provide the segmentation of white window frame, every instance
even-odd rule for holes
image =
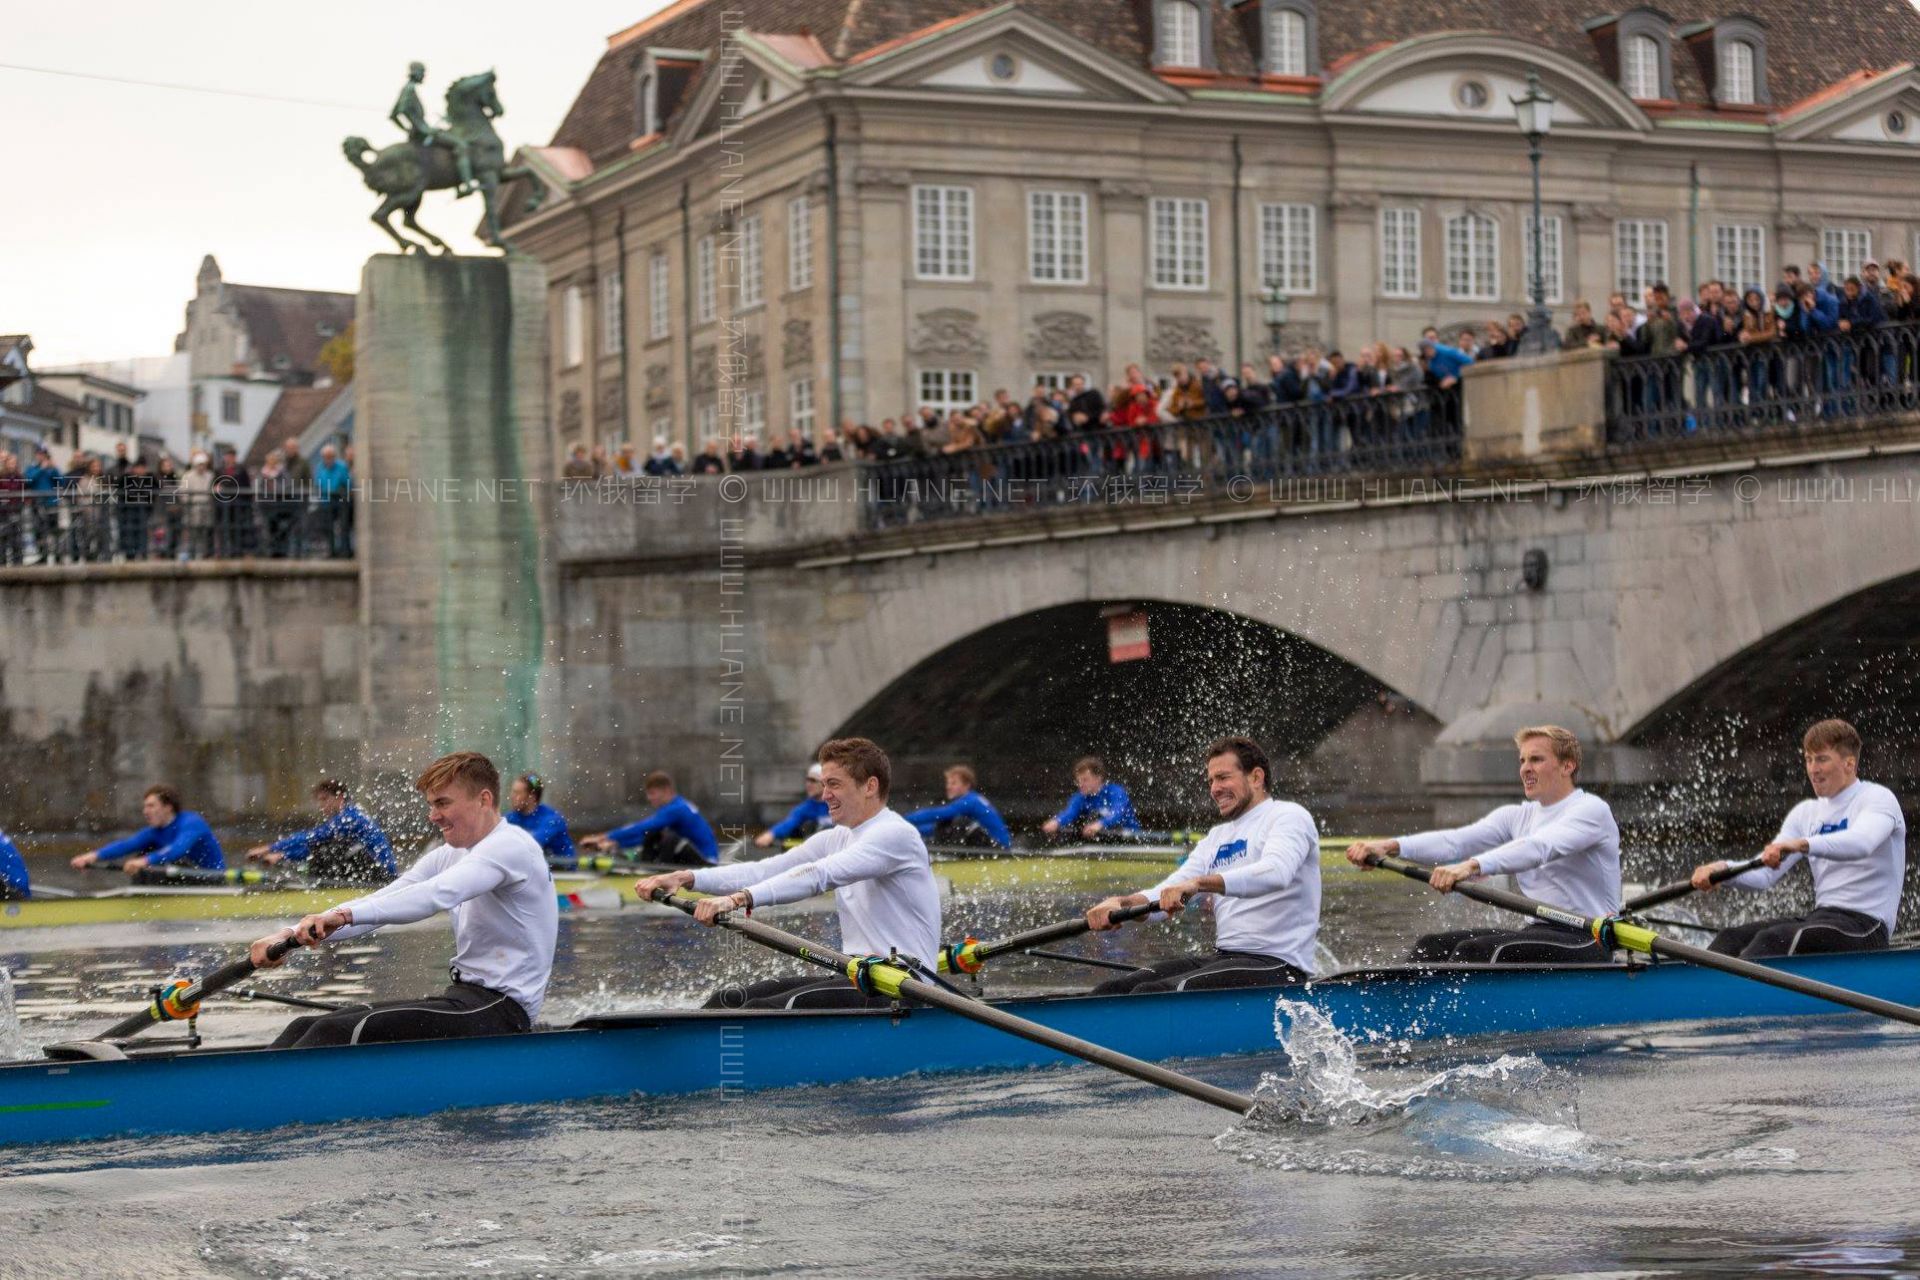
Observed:
[[[788,204],[788,291],[798,291],[812,288],[814,265],[811,204],[809,196],[802,194],[791,199]]]
[[[1317,211],[1314,205],[1303,203],[1261,203],[1258,207],[1258,280],[1262,288],[1276,284],[1291,297],[1317,292]]]
[[[1550,304],[1562,303],[1564,286],[1564,231],[1559,215],[1543,213],[1540,219],[1543,233],[1542,276],[1544,301]],[[1530,207],[1521,213],[1523,261],[1521,265],[1525,295],[1531,301],[1533,273],[1533,215]]]
[[[1661,98],[1661,52],[1659,39],[1643,33],[1629,36],[1622,49],[1622,90],[1631,98],[1638,100],[1655,100]]]
[[[1088,380],[1088,385],[1091,385],[1090,375],[1080,370],[1050,370],[1036,371],[1033,375],[1031,385],[1045,386],[1049,389],[1064,392],[1068,390],[1070,380],[1076,376]]]
[[[973,188],[965,186],[915,185],[911,191],[914,220],[914,272],[916,279],[972,281],[974,273],[974,241]]]
[[[648,281],[649,329],[650,339],[656,341],[670,337],[670,261],[666,253],[657,251],[650,256]]]
[[[717,300],[715,246],[714,237],[710,234],[700,238],[696,243],[695,254],[695,323],[706,323],[715,319],[717,312]]]
[[[764,390],[756,390],[739,392],[735,399],[735,417],[736,429],[740,435],[756,437],[768,444],[765,398]]]
[[[1837,290],[1848,275],[1859,275],[1862,263],[1873,256],[1871,230],[1866,227],[1843,226],[1823,226],[1821,236],[1821,251],[1820,262],[1827,275],[1827,282]]]
[[[1201,45],[1203,26],[1199,6],[1191,0],[1159,0],[1157,43],[1161,66],[1197,68],[1203,67]]]
[[[1718,96],[1721,103],[1731,105],[1753,105],[1756,101],[1756,74],[1758,59],[1757,50],[1751,41],[1736,39],[1729,41],[1722,47],[1718,75]]]
[[[1500,298],[1499,245],[1499,224],[1492,216],[1468,211],[1446,218],[1445,230],[1446,296],[1453,300],[1492,301]]]
[[[764,245],[761,214],[757,212],[743,215],[738,228],[738,296],[739,306],[744,309],[762,306],[765,300],[764,277]]]
[[[978,402],[979,375],[973,370],[924,368],[917,371],[915,386],[917,393],[916,408],[931,406],[938,410],[943,420],[950,413],[969,408]]]
[[[1615,224],[1615,290],[1625,295],[1629,303],[1638,309],[1647,286],[1670,280],[1668,223],[1665,219],[1635,219],[1618,219]]]
[[[584,303],[582,290],[578,284],[569,284],[563,290],[561,304],[560,325],[563,368],[577,367],[584,362]]]
[[[1034,190],[1028,192],[1028,223],[1029,277],[1031,282],[1051,284],[1086,284],[1088,279],[1087,256],[1087,203],[1085,193],[1069,191]]]
[[[602,340],[602,354],[615,355],[622,353],[624,343],[622,320],[623,306],[623,272],[618,268],[602,273],[600,280]]]
[[[810,440],[815,429],[817,418],[817,412],[814,399],[814,384],[812,378],[802,378],[791,381],[788,385],[788,417],[790,427],[799,428]]]
[[[1268,10],[1265,35],[1268,74],[1285,76],[1305,76],[1309,74],[1306,63],[1307,53],[1307,20],[1299,10],[1286,7],[1275,7]]]
[[[238,390],[223,390],[221,396],[221,418],[223,425],[240,424],[244,415],[244,403],[242,395]]]
[[[1415,206],[1383,206],[1380,211],[1379,246],[1381,266],[1380,291],[1384,298],[1418,298],[1422,295],[1421,264],[1422,210]]]
[[[1765,227],[1761,224],[1727,223],[1713,226],[1713,275],[1737,294],[1752,286],[1760,287],[1764,293],[1768,288]]]
[[[703,449],[706,441],[719,437],[719,419],[717,402],[711,400],[696,407],[693,413],[693,427],[695,436]]]
[[[1152,288],[1202,292],[1209,287],[1209,200],[1198,197],[1154,197],[1150,202],[1149,266]]]

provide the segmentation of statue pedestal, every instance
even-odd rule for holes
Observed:
[[[540,757],[544,661],[552,639],[557,584],[545,547],[554,477],[546,409],[546,287],[543,269],[533,260],[381,255],[367,261],[356,311],[356,543],[361,568],[362,704],[366,715],[364,768],[368,774],[407,780],[439,753],[469,749],[487,753],[504,774],[552,765]]]

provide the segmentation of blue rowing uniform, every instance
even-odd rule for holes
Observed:
[[[174,819],[160,827],[147,827],[133,835],[105,846],[99,852],[99,864],[113,864],[132,854],[145,854],[149,866],[179,865],[214,870],[225,870],[225,862],[221,847],[211,828],[199,814],[190,811],[177,813]]]
[[[390,842],[383,830],[362,810],[349,803],[337,813],[310,829],[283,836],[269,847],[274,851],[284,854],[289,862],[305,862],[317,845],[338,843],[342,848],[359,846],[381,866],[389,877],[398,875],[397,861]]]
[[[632,847],[643,843],[649,835],[657,831],[670,831],[688,841],[707,864],[718,864],[717,840],[711,827],[694,805],[678,795],[646,818],[608,832],[608,838],[622,847]]]
[[[0,898],[25,898],[30,896],[30,885],[28,872],[23,857],[4,832],[0,832]]]
[[[1116,782],[1108,781],[1092,796],[1076,791],[1064,810],[1055,816],[1055,821],[1063,828],[1074,828],[1087,821],[1098,820],[1105,831],[1126,832],[1140,831],[1141,825],[1125,788]]]
[[[970,821],[978,825],[996,846],[1009,849],[1011,843],[1010,832],[1001,816],[987,800],[977,792],[970,791],[943,805],[925,808],[906,814],[905,818],[925,837],[933,835],[940,824],[952,821]]]
[[[528,832],[541,847],[549,863],[568,869],[577,866],[577,854],[565,818],[554,809],[541,802],[530,812],[510,811],[504,815],[507,822]]]
[[[771,834],[777,839],[781,839],[810,834],[814,831],[831,825],[828,807],[824,799],[808,797],[794,806],[786,817],[771,828]]]

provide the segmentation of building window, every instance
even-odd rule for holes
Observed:
[[[1756,224],[1728,224],[1714,226],[1713,272],[1715,277],[1738,294],[1751,285],[1765,289],[1767,281],[1764,248],[1764,228]]]
[[[975,372],[968,370],[923,369],[918,375],[919,403],[922,407],[933,407],[943,415],[972,407],[977,399]]]
[[[655,252],[649,259],[648,277],[649,334],[651,339],[656,341],[668,338],[670,331],[670,269],[668,257],[664,252]]]
[[[788,205],[788,287],[791,292],[811,288],[813,281],[813,248],[811,210],[809,197],[803,195],[793,198]]]
[[[1308,26],[1306,16],[1296,9],[1276,7],[1268,10],[1266,24],[1267,69],[1270,74],[1286,76],[1308,76]]]
[[[706,402],[694,408],[693,418],[695,437],[704,445],[706,441],[716,439],[718,435],[718,411],[717,404],[713,402]]]
[[[762,390],[738,392],[735,403],[738,431],[741,435],[757,437],[764,435],[766,427],[765,396]]]
[[[1756,100],[1755,67],[1756,62],[1754,45],[1746,41],[1736,40],[1726,43],[1721,52],[1719,74],[1718,98],[1722,104],[1743,105],[1753,104]]]
[[[739,278],[738,291],[739,305],[743,308],[757,307],[764,302],[764,260],[761,216],[757,212],[742,217],[738,229],[738,264]]]
[[[1208,205],[1205,199],[1179,198],[1154,198],[1151,202],[1151,282],[1157,288],[1195,290],[1206,289],[1208,281],[1208,258],[1207,243]]]
[[[1381,292],[1386,297],[1415,298],[1420,296],[1420,209],[1411,207],[1384,207],[1381,211]]]
[[[1474,78],[1465,78],[1456,83],[1454,94],[1455,103],[1464,110],[1477,112],[1485,110],[1491,100],[1491,92],[1485,82]]]
[[[1544,300],[1549,303],[1559,303],[1563,297],[1562,246],[1561,221],[1558,216],[1541,215],[1541,276]],[[1533,219],[1530,209],[1522,217],[1524,231],[1522,273],[1530,300],[1534,271],[1534,252]]]
[[[239,424],[242,419],[241,407],[243,402],[239,391],[227,390],[222,392],[221,401],[221,416],[223,424]]]
[[[573,284],[566,287],[563,293],[561,315],[561,345],[563,356],[563,367],[570,368],[581,364],[584,359],[584,309],[583,294],[579,285]]]
[[[1073,377],[1087,377],[1082,371],[1059,371],[1038,371],[1033,376],[1034,385],[1058,391],[1066,391]]]
[[[973,273],[973,191],[967,187],[918,186],[913,189],[915,216],[915,257],[916,275],[923,279],[971,280]]]
[[[809,379],[801,379],[789,383],[789,424],[811,437],[816,421],[813,382]]]
[[[621,271],[613,270],[601,276],[601,299],[602,345],[603,353],[609,355],[619,354],[623,348],[622,316],[623,310],[623,280]]]
[[[1259,209],[1260,228],[1258,278],[1262,285],[1276,284],[1289,295],[1313,293],[1316,287],[1315,210],[1311,204],[1260,204]]]
[[[1172,67],[1201,67],[1202,19],[1198,5],[1187,0],[1160,0],[1158,8],[1158,64]]]
[[[1083,284],[1087,279],[1086,200],[1084,194],[1072,192],[1032,191],[1028,198],[1030,277],[1033,282]]]
[[[695,319],[700,323],[712,321],[715,317],[717,310],[715,266],[715,247],[713,235],[702,236],[696,244]]]
[[[1657,99],[1661,97],[1661,51],[1659,41],[1651,35],[1639,34],[1627,37],[1623,49],[1622,86],[1629,98],[1641,100]]]
[[[1446,219],[1447,294],[1449,298],[1467,300],[1491,300],[1499,297],[1498,258],[1498,229],[1493,217],[1475,213],[1466,213]]]
[[[1870,231],[1858,228],[1837,228],[1829,227],[1822,230],[1822,265],[1829,283],[1836,289],[1849,275],[1858,275],[1864,262],[1872,256]]]
[[[1627,297],[1630,304],[1638,305],[1648,287],[1666,280],[1668,275],[1667,222],[1656,219],[1629,219],[1616,222],[1616,289]]]

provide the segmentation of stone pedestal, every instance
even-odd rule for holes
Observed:
[[[487,753],[505,774],[553,765],[542,757],[543,662],[552,645],[556,591],[551,559],[542,550],[553,486],[546,423],[546,290],[543,269],[534,260],[383,255],[368,260],[355,313],[357,531],[364,638],[362,683],[367,773],[409,779],[435,755],[465,748]]]
[[[1469,466],[1534,465],[1600,453],[1606,442],[1606,374],[1611,353],[1602,348],[1584,348],[1533,356],[1519,356],[1473,364],[1463,371],[1464,457]]]

